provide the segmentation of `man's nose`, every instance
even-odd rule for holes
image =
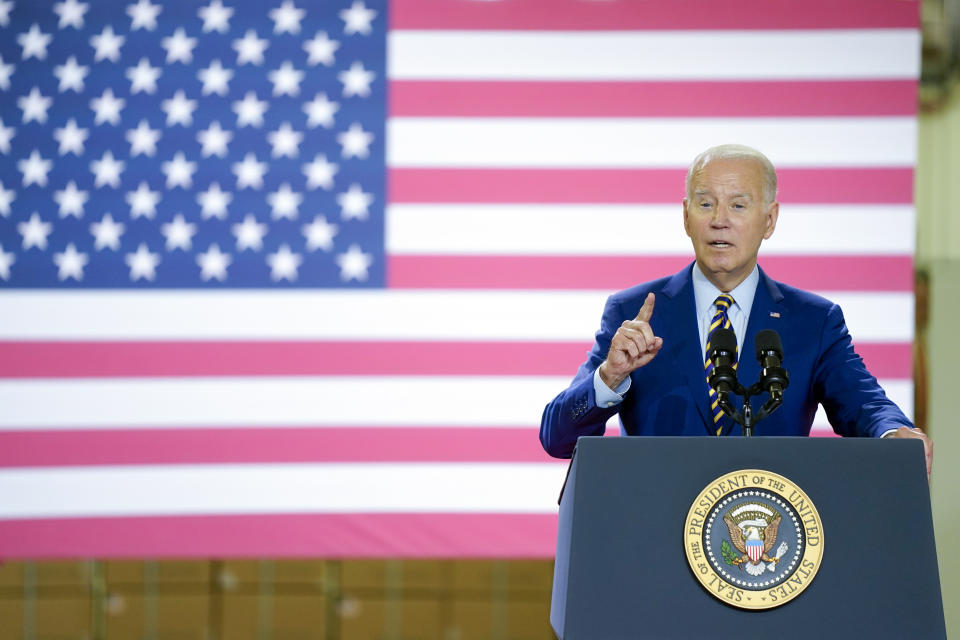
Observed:
[[[729,213],[726,207],[719,206],[715,208],[713,216],[711,218],[711,226],[720,228],[728,226],[729,222]]]

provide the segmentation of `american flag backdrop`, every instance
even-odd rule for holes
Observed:
[[[270,0],[263,4],[223,0],[0,0],[0,557],[302,555],[345,556],[552,556],[556,540],[556,500],[566,466],[542,453],[536,436],[543,404],[566,386],[584,357],[609,292],[681,269],[693,256],[680,219],[685,167],[700,150],[726,141],[752,144],[767,153],[779,169],[781,212],[776,235],[761,248],[761,264],[772,277],[828,296],[843,307],[858,350],[894,400],[912,413],[912,381],[915,122],[920,46],[917,0],[713,0],[669,2],[614,0]],[[821,414],[815,431],[830,432]]]

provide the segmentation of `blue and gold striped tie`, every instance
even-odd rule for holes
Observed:
[[[730,329],[731,325],[728,314],[728,310],[735,303],[731,295],[723,293],[713,302],[717,310],[713,317],[708,331],[705,358],[705,370],[708,384],[711,409],[716,435],[720,436],[726,425],[725,415],[718,403],[717,395],[714,389],[709,386],[709,379],[714,370],[714,366],[709,356],[711,348],[711,341],[715,333],[719,328]],[[734,369],[737,365],[735,356]]]

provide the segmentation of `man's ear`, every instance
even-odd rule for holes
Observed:
[[[687,235],[690,236],[690,229],[689,225],[688,212],[687,208],[688,202],[687,198],[684,198],[682,202],[683,212],[683,218],[684,228]]]
[[[765,232],[763,238],[768,239],[773,235],[779,215],[779,202],[774,202],[769,205],[766,213],[767,221]]]

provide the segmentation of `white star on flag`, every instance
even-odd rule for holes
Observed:
[[[369,147],[372,143],[374,139],[374,134],[364,131],[362,127],[359,123],[352,123],[347,131],[338,134],[337,139],[342,148],[342,157],[347,158],[355,157],[366,158],[369,156]]]
[[[225,69],[219,59],[214,59],[207,68],[203,69],[198,72],[198,78],[203,84],[202,91],[202,95],[207,95],[214,94],[222,96],[227,95],[229,88],[228,84],[234,74],[233,70]]]
[[[273,219],[296,219],[299,207],[303,199],[303,195],[293,191],[288,183],[283,183],[277,191],[269,193],[266,198],[269,205],[271,206]]]
[[[334,124],[334,114],[338,111],[339,107],[338,103],[330,101],[327,97],[325,93],[317,93],[312,101],[304,104],[303,110],[308,116],[308,127],[313,128],[320,126],[327,128],[332,128]]]
[[[111,26],[107,25],[100,34],[91,37],[90,44],[95,48],[94,61],[97,62],[104,60],[115,62],[120,58],[120,49],[125,41],[125,37],[115,34]]]
[[[54,130],[54,138],[59,144],[59,155],[63,155],[70,153],[80,157],[84,152],[84,144],[89,134],[88,130],[83,128],[78,127],[75,119],[71,118],[63,128],[58,128]]]
[[[245,95],[244,100],[236,101],[232,104],[233,111],[237,113],[237,128],[249,125],[255,127],[259,127],[263,125],[264,119],[264,114],[268,108],[268,102],[258,100],[256,95],[252,90]]]
[[[119,251],[121,244],[120,239],[125,230],[125,225],[115,221],[110,213],[105,213],[99,222],[93,222],[90,226],[90,232],[94,237],[94,249],[98,251],[108,248],[114,251]]]
[[[236,239],[237,251],[242,251],[246,249],[251,249],[255,251],[261,250],[263,245],[263,238],[267,233],[268,225],[263,223],[258,223],[252,214],[247,214],[242,222],[232,225],[231,229]]]
[[[15,255],[11,252],[5,252],[1,243],[0,246],[0,277],[4,280],[9,280],[11,276],[11,268],[15,261]]]
[[[263,185],[263,177],[267,170],[267,162],[258,162],[253,153],[248,153],[244,158],[242,162],[234,163],[232,168],[234,173],[237,177],[237,184],[236,186],[237,190],[247,188],[260,189]]]
[[[100,188],[107,185],[113,188],[119,187],[121,179],[120,177],[125,168],[125,162],[116,159],[111,151],[106,151],[99,160],[95,160],[91,162],[90,169],[95,175],[95,187]]]
[[[298,254],[291,251],[290,247],[286,244],[282,244],[276,253],[268,254],[266,260],[271,269],[271,280],[278,281],[284,279],[292,282],[296,280],[298,276],[298,269],[302,262],[302,257]]]
[[[259,37],[253,29],[247,31],[243,38],[234,40],[232,46],[237,52],[237,66],[246,64],[261,65],[264,61],[264,52],[269,45],[269,40],[257,38]]]
[[[300,90],[299,86],[305,74],[301,71],[294,69],[290,61],[284,61],[279,68],[267,74],[270,81],[274,85],[273,92],[274,96],[288,95],[294,97],[298,96]]]
[[[11,0],[0,0],[0,26],[8,26],[10,21],[9,16],[10,12],[14,7],[14,2]]]
[[[47,122],[47,111],[53,102],[52,98],[46,97],[41,95],[38,88],[34,87],[27,96],[20,97],[17,102],[18,106],[22,111],[22,122],[25,124],[34,121],[41,123]]]
[[[296,8],[291,0],[285,0],[279,8],[272,9],[268,14],[270,18],[275,23],[274,30],[274,34],[288,33],[297,35],[300,31],[300,22],[304,17],[307,11]]]
[[[202,145],[201,154],[204,158],[211,156],[226,157],[228,150],[228,145],[233,137],[233,133],[223,129],[218,121],[213,121],[206,130],[202,130],[197,133],[197,140]]]
[[[121,98],[117,98],[111,88],[106,88],[100,97],[91,99],[90,108],[96,112],[94,122],[95,125],[100,125],[105,122],[115,126],[120,122],[121,112],[125,105],[125,100]]]
[[[171,99],[162,101],[161,107],[167,115],[166,125],[169,127],[178,124],[187,127],[192,125],[193,119],[192,113],[197,109],[197,101],[187,98],[183,90],[178,90]]]
[[[229,7],[225,7],[220,0],[213,0],[207,7],[201,7],[198,11],[198,15],[204,22],[202,29],[204,33],[215,31],[219,33],[226,33],[229,29],[229,20],[234,13],[234,9]]]
[[[58,269],[58,279],[62,281],[72,278],[78,281],[83,280],[83,269],[87,264],[89,259],[86,253],[78,252],[73,242],[67,244],[65,250],[54,254],[53,260]]]
[[[355,0],[349,9],[345,9],[340,11],[339,15],[344,22],[344,33],[347,35],[358,33],[365,35],[369,35],[372,31],[372,27],[371,23],[377,14],[376,10],[367,9],[364,3],[359,0]]]
[[[156,214],[156,206],[160,201],[161,197],[159,192],[150,190],[148,184],[144,181],[139,184],[137,190],[126,193],[126,201],[131,208],[130,214],[132,218],[144,217],[151,220]]]
[[[142,57],[136,67],[132,67],[127,70],[126,76],[131,83],[130,93],[135,94],[142,91],[148,94],[154,94],[157,90],[157,81],[161,75],[162,71],[159,67],[152,67],[146,57]]]
[[[89,67],[83,66],[78,64],[75,56],[70,56],[67,60],[65,64],[56,66],[53,71],[54,75],[59,81],[58,92],[62,93],[69,90],[79,93],[84,91],[84,81],[89,72]]]
[[[164,236],[166,240],[165,247],[167,251],[172,251],[178,249],[185,251],[190,251],[192,247],[192,237],[197,233],[197,225],[193,223],[188,223],[182,213],[177,213],[171,223],[165,223],[161,225],[161,232]]]
[[[201,206],[201,214],[203,219],[208,219],[212,218],[223,219],[227,219],[227,208],[233,198],[232,194],[221,190],[219,183],[213,182],[205,192],[200,192],[197,196],[197,201]]]
[[[272,157],[276,158],[281,157],[288,157],[293,158],[298,155],[298,148],[303,138],[303,134],[293,130],[289,122],[284,122],[277,130],[272,132],[267,135],[268,142],[272,147]]]
[[[314,38],[305,42],[303,48],[308,54],[308,65],[313,66],[320,64],[329,67],[333,65],[335,61],[334,55],[340,45],[338,41],[330,39],[326,32],[317,32]]]
[[[88,3],[81,3],[76,0],[67,0],[53,4],[53,11],[59,16],[58,29],[63,29],[68,26],[78,29],[82,29],[84,25],[84,16],[89,7]]]
[[[3,154],[9,153],[11,146],[11,141],[15,134],[15,128],[4,126],[1,118],[0,120],[0,152],[5,153]]]
[[[160,129],[151,129],[146,119],[140,121],[136,129],[127,130],[125,137],[130,145],[130,154],[133,158],[141,153],[149,157],[153,157],[156,152],[156,146],[161,136]]]
[[[325,251],[330,251],[334,248],[333,240],[338,231],[338,226],[334,224],[329,223],[324,216],[316,216],[312,222],[302,226],[302,232],[307,241],[307,250],[312,251],[317,249],[321,249]]]
[[[344,281],[354,280],[363,281],[367,280],[369,276],[369,269],[373,262],[373,256],[363,252],[358,245],[352,244],[345,253],[338,254],[335,259],[341,270],[340,278]]]
[[[51,35],[42,33],[38,25],[34,23],[28,32],[17,35],[17,42],[22,46],[22,59],[26,60],[33,57],[43,61],[47,55],[47,47],[52,39]]]
[[[0,58],[0,89],[7,90],[10,88],[10,79],[15,69],[15,65],[4,63],[1,55]]]
[[[344,97],[358,96],[363,97],[368,97],[371,93],[370,85],[373,81],[376,75],[374,72],[366,70],[362,62],[354,61],[349,69],[338,74],[338,78],[343,85],[343,93]]]
[[[157,18],[163,8],[159,5],[153,5],[147,0],[139,0],[136,5],[131,5],[127,7],[127,13],[131,19],[131,31],[135,31],[142,28],[148,31],[152,31],[157,28]]]
[[[365,220],[369,214],[368,210],[374,199],[372,194],[364,192],[359,184],[353,182],[348,189],[348,190],[337,195],[337,202],[341,208],[341,217],[345,220],[354,219]]]
[[[227,277],[227,267],[231,264],[232,260],[231,256],[222,252],[217,244],[213,242],[205,253],[199,253],[196,259],[197,263],[201,268],[201,279],[207,281],[211,279],[215,279],[219,281],[225,281]]]
[[[126,254],[125,261],[130,270],[130,280],[135,281],[142,279],[153,281],[156,277],[156,269],[161,260],[159,254],[150,252],[145,243],[140,243],[136,252]]]
[[[197,39],[187,36],[185,31],[182,27],[178,27],[171,36],[166,37],[161,40],[161,46],[167,51],[166,62],[168,64],[179,62],[185,64],[192,64],[193,56],[193,50],[197,43]]]
[[[192,177],[197,168],[197,164],[194,162],[187,161],[183,152],[177,152],[172,160],[162,163],[162,170],[166,177],[166,188],[169,190],[179,187],[187,189],[192,187]]]
[[[34,247],[44,251],[47,247],[47,238],[53,230],[52,223],[42,221],[38,213],[34,212],[27,222],[22,222],[17,225],[18,231],[22,237],[22,247],[24,250]]]
[[[38,150],[34,149],[27,159],[18,161],[17,165],[19,170],[22,174],[22,186],[27,187],[34,183],[43,188],[47,185],[47,175],[54,163],[41,157]]]
[[[332,189],[334,185],[334,177],[338,171],[338,165],[328,161],[324,154],[317,154],[312,162],[303,165],[303,172],[307,178],[307,188],[310,189],[322,188],[326,190]]]
[[[15,198],[15,192],[12,190],[5,189],[2,181],[0,181],[0,216],[8,217],[12,208],[10,206]]]
[[[72,216],[80,219],[83,215],[83,207],[89,198],[88,191],[78,189],[76,182],[71,179],[63,190],[59,190],[54,193],[54,200],[59,206],[59,214],[61,218]]]

